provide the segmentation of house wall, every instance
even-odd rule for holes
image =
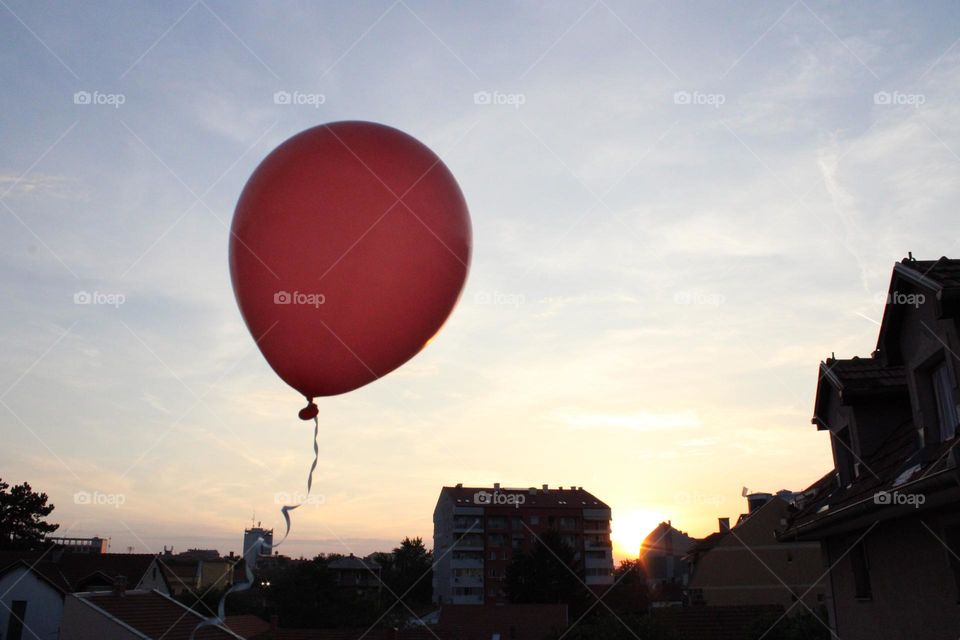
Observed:
[[[828,562],[836,563],[830,574],[836,634],[844,640],[875,640],[879,638],[908,638],[912,640],[956,639],[960,625],[960,596],[951,570],[947,548],[922,524],[920,518],[906,518],[876,525],[864,539],[869,568],[872,599],[859,601],[855,596],[852,562],[849,555],[843,556],[848,544],[857,538],[859,534],[831,538],[825,541]],[[943,516],[925,516],[925,521],[940,539],[944,539],[942,528]]]
[[[71,595],[66,598],[64,603],[63,620],[59,640],[142,640],[145,636],[138,634],[114,621],[75,596]]]
[[[789,543],[776,541],[775,533],[786,513],[787,503],[776,497],[736,527],[715,547],[706,552],[698,559],[690,581],[690,590],[699,590],[706,605],[721,606],[772,604],[789,608],[794,602],[794,595],[803,597],[803,602],[815,612],[824,601],[827,579],[820,580],[825,571],[818,542]],[[804,611],[803,605],[796,605],[791,612]]]
[[[23,600],[27,601],[23,639],[57,640],[60,628],[64,605],[62,593],[23,566],[8,572],[0,578],[0,599],[4,606],[0,608],[0,638],[7,632],[11,610],[13,600]]]
[[[163,578],[162,573],[162,569],[159,564],[159,561],[155,559],[136,585],[132,585],[127,588],[134,588],[140,590],[157,590],[164,594],[169,595],[169,590],[166,583]]]
[[[954,404],[957,400],[958,361],[952,354],[960,353],[960,339],[957,332],[957,323],[952,319],[939,320],[936,316],[936,302],[931,294],[926,294],[925,303],[917,307],[909,305],[904,306],[898,346],[908,373],[908,384],[910,391],[914,425],[925,430],[926,443],[936,442],[934,435],[938,421],[935,405],[932,404],[928,390],[924,388],[925,378],[922,371],[929,363],[931,359],[940,355],[950,370],[954,381]]]

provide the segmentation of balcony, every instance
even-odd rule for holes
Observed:
[[[469,517],[454,517],[454,531],[458,533],[474,532],[478,533],[483,532],[483,526],[481,518]]]
[[[599,536],[596,535],[592,536],[587,536],[585,540],[585,549],[606,549],[611,548],[611,542],[609,536]]]
[[[464,536],[455,542],[454,549],[457,550],[482,550],[484,547],[483,538],[480,536],[476,536],[469,534]]]
[[[455,558],[451,560],[451,568],[455,569],[464,568],[471,568],[482,569],[484,566],[484,560],[481,558]]]
[[[455,587],[474,587],[483,589],[483,576],[462,576],[460,577],[453,577],[451,580],[451,584]]]
[[[585,568],[604,568],[612,570],[612,560],[609,558],[595,558],[587,557],[584,561]]]

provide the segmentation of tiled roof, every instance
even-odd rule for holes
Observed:
[[[908,269],[920,276],[929,279],[944,288],[960,288],[960,259],[950,259],[944,256],[936,260],[915,260],[905,259],[899,263],[900,269]]]
[[[506,488],[484,487],[443,487],[441,495],[449,495],[458,505],[471,506],[485,506],[475,500],[475,495],[481,492],[524,496],[520,509],[532,507],[567,508],[584,508],[609,509],[609,506],[581,487],[575,488],[555,488],[551,487],[546,490],[539,488]]]
[[[693,555],[707,551],[715,547],[729,534],[729,530],[715,532],[694,543],[689,550],[688,554]]]
[[[673,632],[677,637],[686,640],[750,640],[756,637],[750,634],[760,622],[760,632],[763,632],[764,623],[771,624],[784,612],[781,606],[761,605],[744,605],[742,606],[702,606],[655,608],[651,612],[651,618]]]
[[[567,628],[568,623],[567,604],[512,604],[510,605],[445,605],[441,608],[439,621],[435,628],[442,633],[452,634],[464,640],[487,640],[497,633],[503,638],[515,638],[519,640],[540,640],[552,632],[559,632]]]
[[[321,640],[462,640],[427,628],[394,631],[386,629],[357,628],[357,629],[279,629],[271,635],[259,636],[257,640]]]
[[[200,615],[156,591],[129,591],[122,595],[106,592],[78,594],[83,600],[152,639],[175,640],[189,640],[192,632],[202,619]],[[235,640],[242,637],[222,628],[206,627],[196,634],[196,640]]]
[[[946,469],[949,462],[947,453],[956,439],[917,450],[916,445],[917,434],[911,421],[907,421],[898,426],[877,449],[873,454],[862,458],[859,475],[846,487],[839,487],[834,472],[827,473],[804,492],[808,497],[804,499],[798,512],[791,516],[787,534],[791,534],[799,528],[830,519],[843,509],[859,502],[870,502],[878,492],[893,491],[904,481],[930,476]],[[886,505],[869,505],[875,509],[883,509]],[[911,473],[909,478],[903,477],[906,471]]]
[[[68,592],[85,589],[91,580],[99,584],[111,585],[116,577],[125,576],[128,587],[134,587],[145,575],[156,556],[149,554],[101,554],[64,552],[55,549],[51,551],[3,552],[0,556],[0,571],[22,560],[62,590]]]
[[[259,617],[254,615],[245,614],[245,615],[226,616],[225,621],[225,626],[238,635],[244,638],[249,639],[264,637],[268,637],[271,630],[271,624]]]
[[[884,366],[880,360],[875,358],[861,358],[855,357],[850,359],[837,359],[829,358],[821,364],[822,375],[841,391],[848,392],[868,391],[890,389],[901,389],[905,391],[907,382],[904,366]]]

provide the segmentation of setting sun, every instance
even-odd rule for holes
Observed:
[[[667,519],[666,515],[643,509],[621,508],[614,511],[611,534],[614,555],[618,560],[627,559],[636,559],[639,554],[640,545],[647,535],[662,521]]]

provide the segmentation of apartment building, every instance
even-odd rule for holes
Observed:
[[[508,602],[503,583],[506,571],[515,553],[532,548],[538,536],[548,530],[555,530],[574,551],[580,576],[590,588],[600,590],[613,583],[613,561],[610,534],[611,509],[607,505],[581,487],[502,488],[498,483],[491,487],[467,487],[460,484],[441,490],[434,513],[434,549],[433,600],[439,604],[502,604]]]

